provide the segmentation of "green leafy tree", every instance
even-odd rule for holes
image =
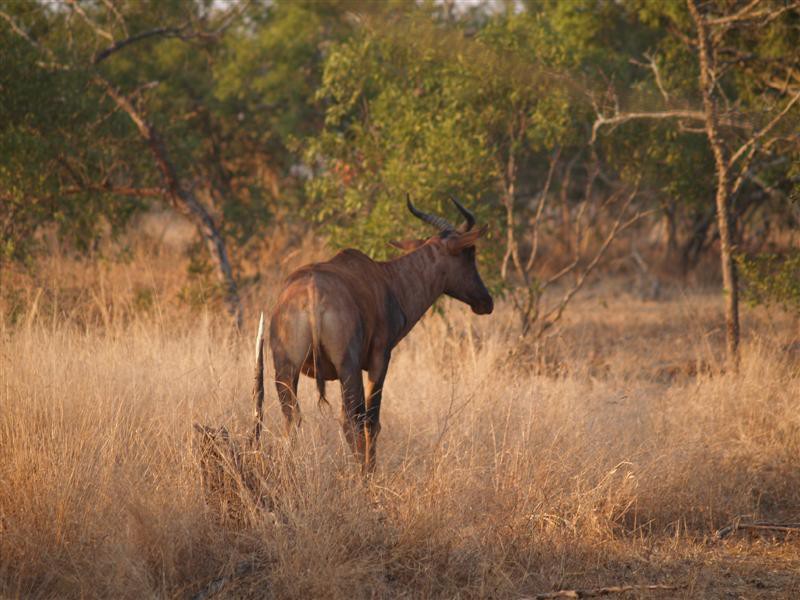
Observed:
[[[368,21],[358,34],[332,49],[327,59],[319,98],[327,103],[325,130],[309,148],[308,163],[320,167],[318,175],[309,182],[309,192],[318,202],[320,218],[334,217],[331,229],[334,243],[343,244],[358,242],[376,256],[386,255],[385,241],[402,233],[398,216],[404,210],[402,202],[406,193],[430,208],[442,210],[449,194],[454,194],[474,206],[479,195],[492,186],[496,177],[479,115],[464,99],[465,89],[456,72],[466,67],[450,61],[446,45],[459,39],[457,34],[442,39],[428,20]],[[479,205],[477,210],[485,215],[488,207]]]
[[[0,12],[0,32],[14,67],[3,74],[4,93],[17,101],[7,103],[0,143],[8,148],[0,175],[0,191],[5,199],[0,216],[3,232],[3,257],[25,257],[33,231],[45,224],[57,222],[64,233],[73,232],[84,247],[93,239],[102,222],[122,227],[128,218],[157,198],[187,215],[197,225],[224,297],[233,312],[238,312],[238,295],[228,241],[239,247],[263,228],[272,212],[289,213],[303,201],[303,180],[295,175],[301,140],[319,129],[323,118],[315,99],[327,43],[345,36],[351,26],[348,14],[361,3],[347,0],[309,1],[277,1],[269,4],[160,1],[117,4],[72,0],[60,6],[27,2],[6,3]]]
[[[574,292],[544,311],[539,308],[543,290],[578,269],[577,290],[598,261],[577,255],[555,277],[542,282],[535,276],[538,237],[559,154],[571,154],[584,161],[593,160],[586,146],[592,114],[585,92],[573,74],[578,58],[558,46],[559,31],[539,15],[494,15],[473,32],[414,13],[393,18],[364,19],[361,29],[333,49],[327,58],[320,97],[327,105],[325,129],[310,147],[307,161],[318,166],[318,174],[307,185],[318,217],[327,221],[337,244],[358,244],[376,256],[386,255],[385,241],[402,233],[401,200],[406,192],[432,210],[445,211],[448,196],[455,195],[475,207],[481,218],[501,223],[502,234],[484,258],[494,265],[495,283],[503,282],[520,314],[522,332],[542,333],[551,321],[559,318]],[[571,218],[581,220],[585,211],[577,211]],[[566,184],[564,197],[575,192]],[[622,223],[615,223],[612,240]],[[600,245],[603,253],[611,240]]]
[[[119,228],[141,205],[149,190],[141,189],[142,195],[126,195],[122,202],[111,201],[108,182],[102,180],[119,156],[116,134],[124,125],[118,115],[105,113],[98,108],[100,98],[83,69],[55,69],[47,62],[54,60],[35,45],[32,38],[16,24],[17,32],[6,22],[0,21],[0,43],[5,62],[0,77],[3,101],[0,105],[0,232],[2,242],[1,260],[26,258],[32,249],[35,231],[44,224],[55,223],[64,235],[72,239],[81,247],[89,247],[98,234],[98,225],[101,218]],[[46,14],[27,3],[18,3],[15,7],[19,20],[33,33],[48,29],[56,16]],[[79,183],[91,178],[96,184],[92,190]]]
[[[638,121],[665,122],[703,134],[714,165],[714,203],[720,246],[720,258],[725,304],[728,359],[734,365],[738,363],[740,337],[737,273],[734,259],[739,212],[735,203],[746,182],[758,184],[757,173],[780,152],[797,153],[797,136],[787,135],[787,126],[797,119],[800,87],[776,90],[771,79],[746,67],[769,57],[769,49],[777,44],[779,52],[788,49],[779,39],[784,35],[794,38],[797,33],[786,28],[800,15],[798,7],[779,2],[714,2],[701,8],[695,0],[687,0],[686,4],[670,3],[631,2],[632,16],[659,24],[684,46],[677,64],[691,66],[695,88],[690,85],[692,78],[673,77],[678,83],[674,89],[667,87],[659,72],[657,59],[651,59],[654,78],[667,106],[660,110],[644,109],[621,110],[618,98],[609,106],[597,106],[598,115],[593,127],[593,139],[601,128]],[[797,49],[794,62],[767,61],[773,68],[788,69],[787,81],[791,80],[791,64],[796,64]],[[678,105],[690,90],[699,101],[693,104],[698,108]]]

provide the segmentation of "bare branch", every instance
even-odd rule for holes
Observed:
[[[763,0],[751,0],[751,2],[736,13],[727,16],[714,19],[706,19],[706,23],[709,25],[718,25],[727,24],[732,22],[754,18],[752,12]]]
[[[622,220],[630,204],[638,193],[638,183],[626,199],[614,224],[600,247],[591,261],[581,273],[573,286],[564,294],[559,302],[544,314],[542,318],[545,322],[545,327],[551,326],[561,318],[566,307],[574,296],[583,286],[587,278],[591,274],[605,254],[609,246],[618,234],[655,210],[637,213],[632,217],[624,222]]]
[[[545,184],[540,194],[540,198],[534,218],[532,246],[528,259],[525,265],[525,271],[529,272],[533,265],[538,252],[540,225],[541,218],[548,196],[554,171],[558,163],[561,151],[559,146],[551,160]]]
[[[664,111],[619,113],[612,117],[598,116],[593,125],[590,143],[594,143],[600,128],[607,125],[613,127],[626,122],[634,120],[652,120],[675,119],[686,119],[700,121],[705,121],[705,116],[702,111],[690,110],[668,110]]]
[[[45,46],[41,45],[19,26],[11,16],[5,12],[0,10],[0,17],[8,23],[13,32],[28,42],[36,50],[46,55],[50,62],[40,61],[36,61],[37,66],[47,69],[66,71],[73,70],[69,66],[58,62],[55,56],[51,50]]]
[[[50,60],[55,61],[55,57],[50,49],[41,45],[35,40],[25,31],[20,27],[12,17],[4,11],[0,11],[0,17],[8,23],[14,33],[26,40],[31,46],[47,55]]]
[[[681,40],[684,45],[688,48],[694,51],[698,45],[698,40],[687,35],[683,32],[672,22],[667,22],[667,28],[671,34]]]
[[[106,7],[109,12],[113,14],[117,22],[127,38],[128,34],[129,36],[126,22],[124,18],[117,8],[111,0],[101,0]]]
[[[784,79],[781,81],[774,79],[768,74],[762,74],[759,78],[766,86],[779,92],[782,94],[790,93],[794,93],[800,88],[796,85],[792,86],[792,82],[800,83],[800,73],[791,67],[786,67],[786,73]]]
[[[212,31],[203,33],[203,37],[216,37],[225,31],[233,22],[237,17],[241,16],[244,12],[253,2],[253,0],[247,0],[237,3],[232,3],[228,9],[220,19],[220,23],[218,27]]]
[[[574,270],[578,266],[579,262],[579,258],[576,258],[566,266],[543,282],[540,287],[542,291],[543,290],[555,283]]]
[[[669,95],[664,85],[655,57],[651,54],[645,53],[644,56],[647,60],[647,62],[642,62],[634,59],[630,59],[630,63],[644,68],[647,68],[653,72],[655,81],[665,103],[670,103]]]
[[[699,134],[706,135],[706,131],[704,127],[691,127],[682,122],[679,121],[678,125],[679,131],[686,133]]]
[[[739,173],[731,188],[731,197],[734,197],[749,172],[749,166],[756,153],[757,147],[756,145],[752,145],[744,160]]]
[[[2,18],[8,23],[12,30],[14,32],[18,35],[24,39],[31,45],[37,49],[42,51],[42,47],[21,28],[15,21],[12,17],[3,11],[0,11],[0,18]]]
[[[728,162],[728,168],[732,167],[738,159],[771,130],[772,130],[800,99],[800,91],[798,91],[779,114],[776,115],[770,122],[754,135],[731,156]]]
[[[686,109],[675,109],[662,111],[618,113],[611,117],[606,117],[600,114],[593,124],[590,145],[596,141],[597,134],[600,128],[606,125],[614,127],[623,123],[634,120],[648,120],[685,119],[705,122],[705,114],[701,111]],[[719,123],[728,127],[733,128],[746,130],[750,129],[749,125],[731,117],[720,117]],[[695,132],[695,130],[687,127],[685,131]]]
[[[501,277],[504,281],[507,277],[509,260],[512,260],[518,274],[522,277],[523,273],[519,257],[518,246],[514,233],[515,222],[514,211],[515,187],[517,168],[513,148],[514,142],[512,133],[512,140],[510,144],[508,157],[506,163],[504,182],[503,203],[506,210],[506,231],[507,235],[506,248],[501,266]]]
[[[225,31],[237,17],[241,15],[251,3],[250,0],[245,2],[232,4],[220,19],[220,25],[213,31],[191,30],[192,23],[188,21],[178,27],[161,27],[145,31],[129,36],[122,40],[114,41],[113,37],[102,36],[113,42],[110,46],[99,52],[93,57],[93,64],[97,65],[119,50],[141,41],[156,37],[163,37],[176,38],[186,41],[196,38],[215,38]],[[103,35],[102,31],[94,28],[99,35]],[[113,11],[113,6],[108,9]],[[70,0],[73,4],[76,0]]]
[[[76,0],[66,0],[72,10],[82,18],[86,24],[90,26],[93,31],[97,34],[112,42],[114,41],[113,35],[109,32],[103,29],[94,21],[88,17],[88,16]]]
[[[125,39],[115,42],[110,46],[99,52],[93,58],[93,64],[97,65],[114,53],[134,43],[154,37],[178,37],[183,39],[183,32],[188,28],[189,24],[187,23],[179,27],[163,27],[138,33]]]
[[[531,598],[524,598],[521,600],[541,600],[572,599],[591,598],[634,591],[654,591],[658,590],[673,591],[680,589],[680,586],[655,584],[653,585],[634,585],[612,586],[593,589],[581,589],[561,590],[553,592],[541,593],[537,594]]]
[[[728,26],[733,24],[763,19],[758,25],[762,25],[774,20],[784,13],[788,11],[800,8],[800,2],[793,2],[777,9],[766,9],[757,11],[753,10],[760,4],[762,0],[754,0],[736,13],[722,17],[706,19],[706,23],[710,26]]]
[[[163,197],[166,193],[166,189],[157,187],[143,188],[139,188],[93,184],[90,185],[66,187],[61,190],[61,193],[70,195],[77,194],[87,191],[94,191],[103,192],[116,195],[135,197]]]
[[[739,530],[751,530],[793,532],[800,531],[800,523],[777,523],[761,521],[750,523],[740,523],[737,519],[734,523],[721,529],[716,532],[717,539],[723,539]]]
[[[575,221],[575,233],[574,254],[576,262],[579,259],[582,236],[581,226],[583,221],[583,216],[591,200],[596,180],[600,172],[599,161],[596,151],[592,148],[592,165],[588,175],[584,190],[583,202],[578,211]]]

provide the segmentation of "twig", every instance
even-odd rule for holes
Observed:
[[[666,104],[670,103],[670,97],[664,85],[655,57],[651,54],[645,53],[644,56],[648,61],[647,63],[639,61],[635,59],[630,59],[631,64],[646,68],[653,72],[656,84]]]
[[[593,589],[582,589],[562,590],[551,592],[537,594],[531,598],[538,600],[544,600],[564,598],[571,599],[590,598],[636,591],[654,591],[659,590],[670,591],[674,591],[679,589],[684,586],[675,586],[669,585],[655,584],[653,585],[636,585],[612,586]],[[520,600],[533,600],[530,598],[524,598]]]
[[[167,37],[178,37],[183,39],[183,32],[189,27],[189,22],[179,27],[163,27],[138,33],[129,37],[115,42],[95,55],[92,62],[97,65],[114,53],[130,45],[143,40],[158,36]]]
[[[746,19],[754,17],[753,10],[760,4],[762,0],[751,0],[750,3],[734,14],[723,17],[712,19],[705,19],[709,25],[718,25],[725,24],[739,20]]]
[[[226,11],[221,19],[221,24],[214,31],[203,31],[193,29],[190,20],[177,27],[162,27],[149,30],[130,35],[123,39],[115,41],[113,37],[88,18],[73,0],[68,0],[72,6],[74,10],[80,11],[85,20],[96,33],[112,42],[109,46],[95,54],[92,62],[96,66],[114,53],[132,44],[155,37],[178,38],[185,42],[195,38],[214,39],[226,30],[237,17],[241,15],[250,4],[250,1],[232,5],[230,9]],[[105,4],[109,10],[119,17],[119,13],[114,9],[113,5]],[[124,20],[122,20],[123,27],[127,36],[127,30],[124,26]]]
[[[784,531],[782,532],[800,531],[800,523],[775,523],[762,521],[750,523],[742,523],[735,521],[730,525],[725,527],[717,531],[715,535],[718,539],[723,539],[739,530]]]
[[[750,169],[750,165],[758,149],[757,145],[752,144],[740,167],[739,172],[731,188],[731,197],[735,197],[739,190],[745,178],[749,175]]]
[[[738,22],[759,20],[764,16],[764,20],[759,24],[763,25],[775,19],[786,11],[797,9],[800,5],[796,2],[787,3],[785,6],[777,9],[767,9],[756,11],[753,10],[760,4],[762,0],[752,0],[752,2],[736,13],[722,17],[706,19],[707,23],[712,26],[727,25]]]
[[[109,46],[95,54],[92,63],[97,65],[106,59],[112,54],[132,44],[155,37],[178,38],[184,41],[189,41],[195,38],[214,39],[226,30],[238,16],[242,14],[251,3],[249,1],[232,5],[222,16],[221,23],[215,30],[209,31],[195,30],[190,21],[176,27],[161,27],[137,33],[120,40],[116,40],[90,20],[83,15],[86,21],[96,33],[112,42]],[[112,5],[107,5],[108,10],[113,11],[115,15],[120,16]],[[73,0],[69,0],[75,10],[79,9]]]
[[[787,104],[780,113],[775,116],[768,124],[755,134],[732,155],[728,162],[728,168],[731,168],[740,157],[753,145],[762,137],[768,133],[787,113],[800,99],[800,90]]]
[[[31,45],[38,50],[47,52],[49,58],[52,58],[52,54],[48,49],[44,49],[25,31],[18,25],[12,17],[3,11],[0,11],[0,18],[4,19],[15,33],[27,41]]]
[[[81,186],[72,186],[61,189],[61,193],[70,195],[79,194],[86,191],[97,191],[115,195],[137,197],[163,197],[166,193],[166,189],[157,187],[143,188],[123,187],[98,184],[88,184]]]
[[[127,38],[128,34],[129,36],[126,22],[122,15],[119,11],[110,0],[101,0],[106,7],[109,12],[113,14],[118,24],[124,33]]]
[[[46,55],[50,62],[37,60],[35,64],[41,68],[48,70],[67,71],[73,70],[70,66],[60,63],[56,59],[52,51],[47,47],[40,44],[35,40],[19,25],[15,21],[11,16],[0,9],[0,17],[8,23],[13,32],[19,36],[32,46],[36,50]]]
[[[100,27],[96,22],[91,19],[77,2],[76,0],[67,0],[67,2],[70,6],[70,8],[82,18],[86,24],[90,26],[95,33],[113,43],[114,38],[110,32]]]
[[[534,218],[532,247],[527,262],[526,260],[525,269],[526,273],[530,271],[535,261],[538,252],[540,225],[541,219],[550,189],[553,174],[560,158],[561,148],[557,147],[551,160],[546,180],[543,188],[540,194],[540,197]]]
[[[552,326],[560,319],[567,305],[575,294],[580,290],[588,277],[603,257],[608,248],[617,235],[644,217],[656,211],[637,212],[633,217],[624,222],[622,220],[629,205],[638,193],[638,182],[625,201],[617,219],[592,260],[582,272],[573,286],[564,295],[560,301],[543,315],[543,319],[546,323],[546,327]]]

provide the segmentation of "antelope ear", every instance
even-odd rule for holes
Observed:
[[[446,243],[448,251],[452,254],[457,254],[464,249],[475,245],[476,241],[488,232],[488,226],[486,225],[479,228],[475,228],[463,233],[459,233],[456,235],[450,236],[446,238]]]
[[[418,248],[424,244],[426,240],[413,239],[408,240],[404,240],[400,241],[394,240],[389,241],[388,244],[393,247],[405,252],[409,252]]]

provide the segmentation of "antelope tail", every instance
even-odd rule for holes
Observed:
[[[324,379],[321,374],[318,359],[318,350],[312,350],[314,353],[314,360],[315,380],[319,396],[318,401],[318,407],[321,411],[323,403],[330,408],[330,404],[326,397],[326,384]]]

